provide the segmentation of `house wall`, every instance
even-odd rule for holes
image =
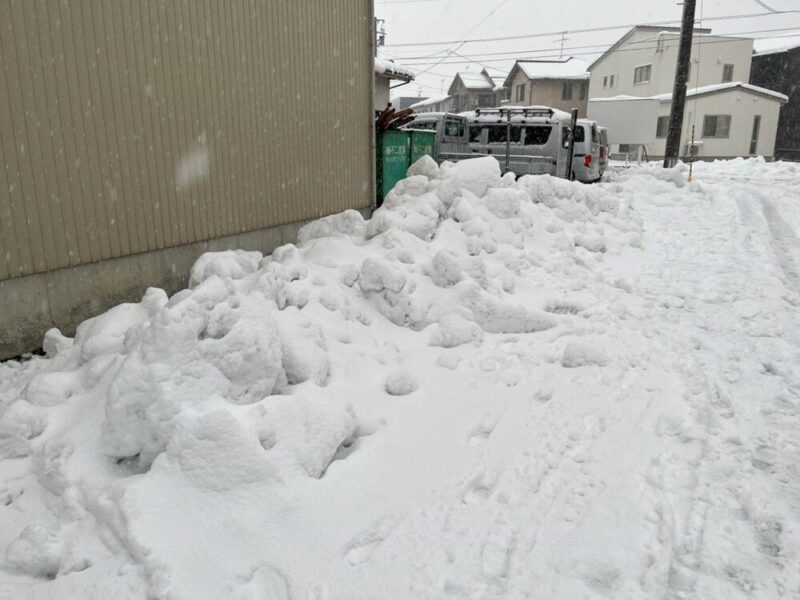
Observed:
[[[750,156],[749,150],[754,117],[762,115],[756,154],[772,159],[780,105],[778,101],[734,89],[730,91],[701,96],[687,101],[680,151],[683,157],[691,137],[692,124],[695,123],[695,140],[702,140],[699,157],[706,158]],[[648,99],[641,100],[593,101],[589,102],[589,117],[609,129],[609,140],[612,154],[620,154],[619,144],[644,145],[650,157],[663,157],[667,139],[656,137],[658,116],[669,116],[671,103]],[[705,115],[731,115],[731,129],[729,138],[703,138],[703,124]]]
[[[796,124],[800,123],[800,73],[800,48],[796,48],[789,51],[753,57],[750,83],[785,94],[789,97],[789,101],[781,109],[775,147],[775,157],[779,159],[800,161],[800,127]]]
[[[552,107],[567,112],[576,107],[579,109],[579,118],[587,117],[588,99],[580,100],[580,80],[548,80],[542,79],[530,80],[520,68],[512,81],[512,86],[510,90],[510,97],[509,106],[521,106],[540,105]],[[564,81],[569,81],[573,86],[573,99],[568,101],[562,100],[563,86]],[[525,84],[525,99],[521,101],[516,101],[516,87],[521,84]]]
[[[347,208],[369,208],[373,198],[372,105],[373,69],[372,4],[369,0],[283,1],[266,0],[215,2],[140,0],[129,2],[6,0],[0,2],[0,287],[0,358],[37,347],[45,328],[57,326],[69,332],[77,322],[123,299],[132,299],[150,284],[173,290],[182,283],[189,259],[173,260],[177,248],[188,248],[192,258],[219,239],[236,246],[248,234],[248,245],[270,250],[276,238],[266,233]],[[317,105],[321,88],[336,107],[336,119]],[[32,316],[23,323],[15,321],[17,309]]]
[[[382,111],[386,108],[390,101],[390,79],[381,75],[375,74],[374,79],[374,103],[373,107],[375,111]]]
[[[592,67],[590,81],[590,97],[608,97],[620,95],[649,96],[672,92],[678,55],[679,36],[673,33],[665,34],[663,38],[662,51],[657,51],[659,32],[649,31],[637,31],[620,47]],[[724,64],[734,64],[733,81],[749,82],[753,43],[751,39],[704,35],[694,37],[692,49],[692,65],[688,84],[689,88],[722,83]],[[652,64],[651,80],[647,83],[634,84],[635,67],[647,64]],[[615,74],[615,88],[603,88],[603,78]]]

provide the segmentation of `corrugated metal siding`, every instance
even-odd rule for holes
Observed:
[[[0,280],[304,220],[371,204],[372,0],[51,0],[0,0]],[[183,158],[208,151],[209,175],[181,188],[176,182],[176,169]]]

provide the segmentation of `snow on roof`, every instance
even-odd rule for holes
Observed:
[[[667,34],[680,32],[680,27],[666,27],[658,25],[638,25],[633,27],[592,62],[586,69],[590,71],[606,57],[607,55],[616,50],[638,31],[647,31],[659,34]],[[711,28],[694,28],[695,35],[710,34]]]
[[[456,73],[466,88],[473,89],[486,89],[493,90],[495,87],[495,83],[491,78],[480,72],[474,72],[466,71]]]
[[[764,88],[741,82],[731,82],[720,84],[712,85],[689,89],[687,92],[687,97],[697,96],[718,93],[732,90],[736,88],[740,88],[751,93],[758,94],[774,98],[783,102],[787,102],[788,98],[786,95]],[[656,101],[667,102],[672,100],[672,93],[666,93],[647,97],[622,95],[610,97],[590,98],[590,102],[625,101]]]
[[[587,72],[588,62],[572,57],[565,60],[551,61],[517,61],[518,65],[529,79],[589,79],[589,73]]]
[[[769,55],[786,52],[800,48],[800,35],[780,38],[764,39],[755,40],[754,45],[754,57]]]
[[[447,100],[452,96],[449,95],[441,95],[437,96],[431,97],[419,102],[413,104],[408,107],[414,109],[437,104],[443,102]]]
[[[390,59],[376,57],[374,60],[374,70],[377,75],[382,75],[392,79],[400,79],[406,81],[414,80],[416,76],[415,72]]]

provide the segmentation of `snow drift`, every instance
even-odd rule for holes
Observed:
[[[753,199],[728,197],[724,182],[733,173],[800,181],[795,169],[753,161],[703,166],[708,182],[685,186],[682,171],[646,168],[610,175],[606,183],[589,187],[555,178],[503,176],[491,157],[440,166],[426,157],[414,165],[368,222],[353,210],[316,221],[300,229],[298,245],[285,245],[269,256],[243,251],[208,253],[194,264],[187,289],[172,296],[151,288],[138,304],[124,304],[80,325],[73,340],[51,330],[44,339],[46,356],[0,366],[0,593],[35,598],[411,598],[650,597],[765,598],[798,593],[798,509],[790,500],[798,485],[797,462],[798,326],[779,319],[798,299],[797,210],[759,196],[761,218],[742,209]],[[736,355],[738,323],[723,327],[718,302],[747,316],[752,360]],[[744,387],[754,392],[771,427],[736,422]],[[722,222],[749,247],[744,259],[719,236],[703,239]],[[729,257],[760,267],[759,288],[746,288]],[[765,234],[769,249],[741,234],[747,227]],[[681,244],[676,230],[689,211],[694,220]],[[769,372],[769,394],[758,386]]]

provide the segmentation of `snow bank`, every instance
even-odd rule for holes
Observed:
[[[384,590],[387,598],[654,597],[743,597],[745,586],[767,599],[800,584],[788,564],[799,551],[791,509],[738,481],[724,503],[717,483],[747,462],[753,479],[786,468],[788,457],[766,436],[737,442],[733,428],[717,440],[713,428],[733,420],[737,378],[748,369],[769,381],[771,399],[758,409],[788,432],[798,382],[792,371],[796,350],[781,347],[780,306],[745,293],[740,272],[715,281],[715,270],[693,275],[700,265],[723,264],[738,239],[757,258],[759,290],[782,289],[775,302],[800,302],[793,291],[795,214],[766,200],[758,214],[723,184],[736,177],[800,179],[796,167],[754,160],[696,166],[702,182],[685,186],[685,169],[633,169],[592,187],[551,177],[503,177],[494,157],[440,165],[424,158],[413,165],[369,221],[353,210],[304,225],[296,245],[286,244],[266,257],[257,252],[229,251],[201,255],[191,270],[189,288],[171,296],[151,288],[139,303],[121,305],[80,325],[73,340],[53,329],[44,337],[46,356],[0,365],[0,593],[22,589],[43,598],[355,598]],[[728,354],[701,353],[710,343],[704,332],[724,336],[719,319],[692,322],[705,305],[731,301],[738,308],[752,337],[731,339]],[[683,219],[690,210],[696,236],[711,235],[713,254],[671,237]],[[723,533],[753,526],[741,550],[732,551]],[[719,555],[705,555],[699,541],[707,534],[719,544]],[[702,462],[737,452],[737,467]],[[743,347],[763,360],[757,370],[739,350]],[[774,237],[762,249],[752,232]],[[788,249],[771,263],[765,249]],[[717,521],[701,526],[711,504]],[[713,380],[704,367],[721,364]],[[661,227],[660,211],[675,215]],[[697,282],[682,290],[681,276]]]

